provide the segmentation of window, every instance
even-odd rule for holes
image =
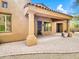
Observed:
[[[4,1],[2,1],[2,6],[3,8],[7,8],[8,7],[8,3]]]
[[[10,32],[11,30],[11,15],[0,14],[0,32]]]
[[[52,26],[51,22],[44,22],[44,31],[52,31]]]

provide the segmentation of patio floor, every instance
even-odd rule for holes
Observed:
[[[0,47],[0,56],[6,56],[11,55],[24,54],[38,53],[66,53],[79,52],[79,37],[78,39],[79,33],[75,33],[77,34],[73,34],[75,35],[71,38],[64,38],[60,36],[60,34],[53,35],[44,37],[39,37],[38,40],[38,45],[37,45],[30,47],[29,47],[25,45],[25,41],[14,42],[10,43],[1,44]]]

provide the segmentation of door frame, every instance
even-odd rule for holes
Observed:
[[[63,23],[56,23],[56,32],[59,33],[63,32]]]
[[[42,35],[42,21],[38,20],[37,23],[37,35]],[[39,25],[38,23],[39,21]]]

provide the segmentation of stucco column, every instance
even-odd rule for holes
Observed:
[[[34,13],[30,12],[28,16],[29,20],[29,22],[28,29],[29,27],[28,31],[28,35],[26,39],[26,44],[29,46],[36,45],[37,43],[37,39],[34,34]]]
[[[56,33],[56,26],[55,22],[52,21],[52,34]]]
[[[69,20],[67,20],[67,31],[70,32],[70,27]]]

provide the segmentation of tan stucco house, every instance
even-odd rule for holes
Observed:
[[[42,35],[40,36],[45,35],[43,36],[47,35],[51,35],[55,33],[60,33],[66,30],[67,31],[69,31],[69,23],[68,25],[70,18],[71,20],[72,16],[58,12],[52,10],[45,6],[41,4],[33,4],[32,5],[31,0],[0,0],[0,41],[1,43],[10,42],[22,40],[27,40],[25,41],[27,45],[32,45],[36,44],[38,39],[37,40],[37,36]]]

